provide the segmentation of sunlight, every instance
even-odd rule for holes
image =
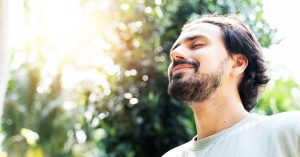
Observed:
[[[21,132],[21,134],[26,140],[28,144],[32,145],[36,145],[36,144],[39,139],[39,135],[35,132],[29,129],[23,128],[22,128],[20,132]]]
[[[275,40],[280,43],[274,43],[266,53],[266,57],[270,60],[270,64],[272,71],[272,75],[278,76],[276,78],[291,76],[297,81],[300,82],[300,70],[299,72],[300,62],[298,61],[299,55],[298,40],[300,33],[299,26],[300,28],[300,23],[296,21],[300,12],[298,8],[300,2],[295,0],[289,0],[285,2],[268,0],[263,0],[264,17],[270,25],[271,28],[277,28],[277,31]],[[289,12],[293,9],[293,13]]]
[[[212,1],[188,0],[189,1],[145,0],[3,0],[10,6],[0,5],[4,14],[0,14],[5,20],[7,8],[9,12],[8,32],[4,29],[2,34],[8,33],[7,39],[3,36],[3,43],[8,42],[8,51],[2,50],[7,62],[10,56],[10,65],[4,65],[2,69],[7,69],[7,92],[2,94],[5,100],[1,111],[3,115],[2,124],[0,128],[0,156],[29,157],[61,156],[80,157],[129,156],[160,156],[176,143],[181,143],[188,138],[192,138],[197,133],[191,113],[178,108],[185,103],[172,98],[168,93],[168,66],[171,61],[169,57],[169,49],[182,30],[182,26],[189,19],[198,15],[213,13],[223,13],[230,12],[240,14],[243,19],[249,22],[251,30],[255,32],[264,45],[269,45],[271,41],[284,37],[281,43],[264,49],[268,66],[272,69],[271,75],[272,80],[266,87],[260,98],[253,98],[251,102],[258,100],[256,107],[252,112],[270,115],[280,112],[291,111],[300,109],[300,88],[294,79],[289,77],[291,71],[300,67],[296,57],[298,49],[297,44],[300,26],[295,22],[298,14],[289,11],[299,12],[295,0],[288,0],[284,3],[279,1],[266,0],[250,1],[226,1],[222,0]],[[202,61],[200,52],[199,55],[189,54],[189,59]],[[269,29],[268,22],[274,28],[278,28],[278,34]],[[174,136],[162,137],[174,132]],[[177,124],[182,124],[179,129]],[[6,27],[4,22],[2,26]]]
[[[71,90],[79,83],[84,83],[83,85],[90,89],[101,85],[104,89],[104,94],[110,94],[109,84],[106,80],[107,75],[115,75],[120,71],[120,67],[116,65],[107,52],[111,50],[113,46],[103,40],[102,33],[98,29],[112,31],[109,25],[110,21],[109,16],[102,14],[98,16],[94,16],[94,12],[98,9],[105,9],[110,5],[110,1],[107,0],[94,4],[93,0],[83,4],[82,0],[28,0],[26,4],[27,9],[23,9],[24,0],[20,0],[11,2],[15,11],[11,14],[12,18],[12,36],[18,36],[11,41],[10,47],[15,50],[11,68],[16,70],[21,67],[24,63],[34,64],[42,64],[41,68],[42,80],[36,91],[41,94],[50,92],[49,86],[57,74],[61,73],[62,77],[61,82],[61,86],[65,89]],[[121,8],[129,9],[125,3]],[[92,70],[98,68],[103,70]],[[67,103],[66,108],[70,107]],[[134,44],[138,46],[139,42]]]

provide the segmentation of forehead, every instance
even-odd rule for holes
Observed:
[[[220,27],[216,25],[208,23],[198,23],[190,25],[182,31],[180,37],[178,38],[184,38],[185,36],[194,35],[205,35],[210,36],[221,37],[221,32],[222,34]]]
[[[175,42],[171,50],[178,45],[179,45],[183,42],[189,39],[197,37],[201,37],[205,38],[209,40],[222,40],[222,32],[220,27],[216,25],[208,23],[197,23],[189,26],[183,30],[178,38]]]

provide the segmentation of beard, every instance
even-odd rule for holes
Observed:
[[[204,74],[200,74],[199,69],[198,71],[199,67],[195,66],[195,73],[190,76],[187,78],[183,78],[183,73],[179,73],[172,76],[170,73],[169,80],[168,93],[173,97],[184,102],[184,103],[191,104],[192,102],[196,102],[201,103],[205,101],[210,98],[210,97],[217,89],[220,85],[221,81],[221,78],[224,72],[224,64],[228,60],[223,60],[225,61],[221,62],[217,69],[214,73]],[[175,63],[173,66],[174,67]]]

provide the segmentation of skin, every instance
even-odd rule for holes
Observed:
[[[219,132],[236,124],[249,114],[243,107],[238,90],[238,85],[248,64],[248,60],[243,55],[237,54],[229,56],[223,41],[221,29],[215,25],[207,23],[200,23],[190,26],[182,32],[174,44],[171,50],[170,55],[172,62],[169,67],[169,73],[171,77],[177,73],[181,73],[183,77],[180,79],[186,79],[195,73],[195,68],[188,64],[178,65],[172,68],[172,63],[176,60],[190,60],[199,62],[200,66],[197,73],[212,73],[216,71],[221,62],[228,58],[228,60],[224,65],[224,72],[221,78],[221,84],[217,89],[208,99],[203,102],[190,102],[189,107],[193,110],[197,131],[197,140],[199,140]]]

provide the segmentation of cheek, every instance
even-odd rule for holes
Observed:
[[[194,56],[194,59],[198,61],[200,64],[200,65],[199,69],[198,69],[200,73],[210,73],[215,71],[218,67],[221,61],[222,62],[224,60],[225,56],[218,53],[215,53],[216,49],[206,49],[208,50],[200,54],[202,55]]]
[[[197,68],[197,73],[210,73],[216,70],[218,61],[217,59],[213,59],[208,57],[204,57],[199,61],[200,65],[198,69]]]

